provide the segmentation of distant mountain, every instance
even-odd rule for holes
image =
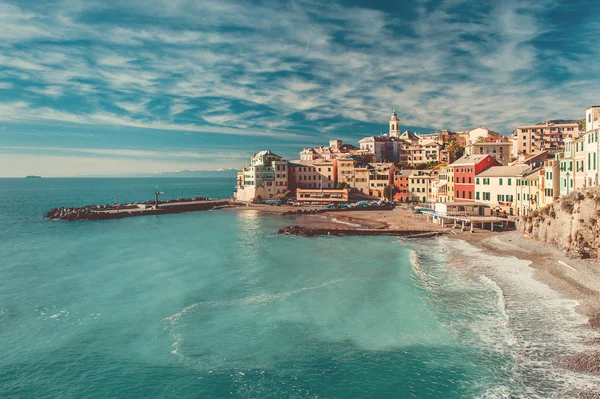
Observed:
[[[137,174],[133,176],[137,177],[229,177],[236,178],[238,169],[230,168],[232,169],[205,170],[185,170],[174,172],[165,172],[142,174]]]

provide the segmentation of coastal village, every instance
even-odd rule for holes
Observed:
[[[598,185],[599,131],[600,106],[592,106],[585,109],[585,120],[548,120],[536,124],[520,126],[508,137],[483,127],[457,132],[442,130],[432,134],[416,134],[408,130],[401,132],[400,121],[396,112],[392,112],[389,122],[389,133],[360,139],[357,146],[337,140],[330,140],[328,145],[304,149],[299,152],[299,159],[288,161],[268,150],[259,151],[251,159],[250,165],[238,172],[235,199],[239,201],[271,203],[282,200],[290,203],[316,205],[339,204],[364,200],[387,200],[405,203],[419,203],[437,215],[503,216],[508,217],[525,216],[556,201],[559,197],[581,189]]]

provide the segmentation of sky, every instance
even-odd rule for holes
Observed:
[[[587,106],[600,104],[600,9],[587,1],[520,0],[432,1],[264,1],[108,0],[0,1],[0,177],[113,175],[242,167],[253,153],[266,149],[293,160],[302,148],[325,144],[334,137],[354,145],[362,137],[387,132],[391,110],[396,109],[403,129],[426,133],[439,129],[466,130],[482,126],[508,135],[517,125],[551,119],[582,119]]]

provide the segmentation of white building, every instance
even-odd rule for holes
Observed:
[[[585,121],[586,127],[586,132],[584,136],[585,162],[585,185],[588,187],[598,185],[599,181],[598,174],[598,165],[600,153],[600,143],[599,139],[600,121],[600,106],[593,106],[586,109],[586,117]]]
[[[264,150],[252,156],[249,166],[238,172],[236,192],[234,196],[236,200],[248,202],[266,200],[271,200],[283,197],[288,193],[288,162],[281,157],[267,150]]]
[[[492,208],[498,207],[508,213],[515,212],[517,196],[517,181],[522,175],[525,170],[529,169],[529,165],[516,165],[514,166],[497,166],[491,167],[477,175],[475,181],[475,200],[484,203]]]

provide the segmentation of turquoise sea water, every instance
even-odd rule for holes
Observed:
[[[212,197],[230,197],[234,180],[188,179],[0,179],[0,397],[13,398],[423,398],[567,397],[576,386],[589,389],[599,382],[591,377],[566,373],[551,364],[556,356],[577,350],[576,339],[590,333],[580,326],[586,321],[572,310],[577,305],[534,280],[523,261],[487,256],[465,243],[443,239],[408,242],[392,238],[370,237],[304,238],[275,235],[276,229],[294,222],[290,217],[263,216],[253,211],[213,211],[94,222],[64,222],[43,220],[42,215],[53,206],[113,203],[118,192],[121,202],[150,199],[157,185],[167,198],[201,195]],[[492,274],[483,271],[481,265],[495,264]]]

